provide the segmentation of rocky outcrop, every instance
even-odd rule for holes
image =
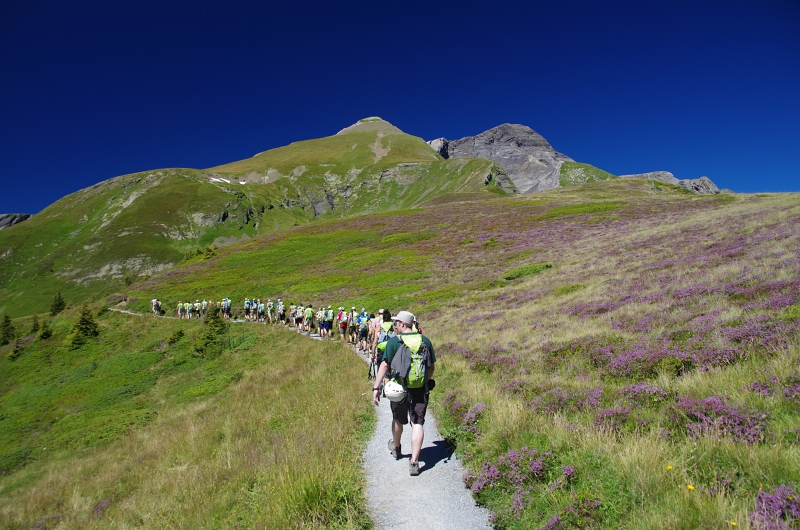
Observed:
[[[31,214],[0,214],[0,230],[21,222],[26,220],[31,217]]]
[[[540,135],[527,126],[516,124],[503,124],[478,135],[451,141],[441,138],[428,142],[430,146],[445,158],[483,158],[490,159],[504,168],[516,188],[522,193],[527,193],[559,187],[559,177],[561,164],[572,159],[557,151]]]
[[[679,185],[695,193],[702,194],[719,194],[720,192],[719,188],[706,176],[703,176],[697,179],[685,179],[679,181]]]
[[[650,180],[655,180],[682,187],[697,194],[717,194],[721,192],[718,188],[708,177],[704,176],[697,179],[677,179],[672,173],[665,171],[652,172],[639,174],[621,175],[620,178],[638,178]]]

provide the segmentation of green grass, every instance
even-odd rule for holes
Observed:
[[[513,280],[527,275],[536,274],[552,267],[552,264],[548,263],[535,263],[515,268],[506,272],[502,277],[506,280]]]
[[[236,325],[222,338],[223,350],[214,357],[198,357],[193,347],[201,325],[200,321],[181,321],[105,313],[99,318],[100,336],[77,350],[62,344],[76,314],[69,312],[51,322],[56,332],[48,341],[30,343],[15,361],[0,360],[0,493],[0,526],[6,528],[31,527],[58,512],[60,526],[67,528],[102,528],[111,525],[142,525],[140,506],[154,506],[145,523],[150,526],[252,526],[320,528],[365,528],[367,524],[358,453],[375,420],[368,401],[361,399],[363,373],[349,351],[337,344],[310,343],[293,332],[269,327]],[[317,389],[327,387],[333,377],[337,380],[337,391],[324,398]],[[326,459],[308,459],[312,447],[325,446]],[[178,329],[186,334],[172,346],[164,341]],[[183,481],[193,474],[191,489]]]
[[[560,186],[572,186],[578,184],[582,184],[590,182],[595,182],[615,178],[616,176],[600,169],[585,163],[571,162],[564,162],[560,169]]]
[[[796,374],[800,353],[796,328],[796,295],[800,213],[796,195],[736,196],[726,202],[667,187],[655,194],[647,180],[611,179],[551,190],[532,197],[450,202],[307,224],[219,250],[214,258],[192,260],[129,288],[129,307],[146,311],[150,297],[159,296],[169,310],[180,300],[231,296],[237,306],[246,295],[324,305],[412,310],[435,345],[438,361],[432,407],[440,427],[473,473],[524,447],[549,452],[547,471],[516,511],[513,490],[498,488],[476,497],[496,514],[499,528],[539,528],[556,515],[569,518],[570,508],[586,498],[600,503],[575,524],[605,528],[712,528],[733,520],[745,528],[757,495],[785,482],[795,485],[800,472],[796,430],[800,425],[796,404],[778,395],[764,396],[749,390],[755,382]],[[119,438],[117,443],[161,427],[181,434],[167,460],[152,456],[159,477],[205,472],[190,467],[214,458],[218,477],[228,476],[225,444],[254,443],[247,435],[250,423],[301,453],[312,444],[284,413],[226,421],[222,411],[258,388],[270,390],[276,362],[225,370],[210,363],[285,339],[261,336],[258,326],[248,329],[189,379],[145,390],[171,396],[164,402],[181,404]],[[731,406],[766,413],[767,441],[745,444],[723,433],[692,436],[674,406],[679,397],[729,396]],[[238,490],[222,487],[218,508],[191,522],[199,526],[257,526],[246,499],[277,487],[275,479],[244,474]],[[284,467],[283,476],[298,476],[278,497],[299,522],[311,520],[301,505],[333,515],[337,488],[313,486],[323,475]],[[305,343],[287,343],[286,354],[305,355],[298,366],[284,368],[296,389],[318,383],[306,373],[339,374],[339,368],[306,353]],[[641,346],[643,364],[667,352],[682,352],[631,373],[615,372],[612,360]],[[663,389],[666,397],[635,405],[619,394],[627,385],[646,381]],[[32,463],[8,478],[21,490],[38,481],[32,474],[64,471],[56,462]],[[712,351],[745,354],[708,367],[691,359]],[[631,408],[617,426],[597,422],[601,409]],[[143,343],[142,354],[175,331],[171,328]],[[336,475],[343,499],[352,500],[346,476]],[[148,513],[176,513],[143,494],[153,507]],[[257,445],[262,454],[279,461],[274,445]],[[200,429],[180,417],[206,418],[210,426]],[[180,501],[184,510],[203,497],[193,494]],[[576,476],[562,483],[563,466],[573,466]],[[67,334],[70,323],[56,321],[57,334]],[[758,342],[776,332],[780,340],[765,345]],[[197,335],[187,328],[186,342]]]

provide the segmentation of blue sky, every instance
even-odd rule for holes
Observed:
[[[616,174],[666,170],[683,179],[708,175],[717,185],[739,191],[800,191],[800,5],[797,0],[703,2],[579,1],[539,2],[305,2],[107,1],[55,2],[3,0],[0,9],[0,213],[34,213],[67,194],[113,176],[160,167],[211,167],[296,141],[330,135],[364,117],[376,115],[425,140],[442,136],[454,140],[506,122],[528,124],[564,154]]]

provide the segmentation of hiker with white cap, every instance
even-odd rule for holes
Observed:
[[[414,315],[407,311],[400,311],[392,319],[396,335],[388,340],[375,382],[381,382],[387,373],[391,381],[386,386],[386,396],[391,402],[392,418],[392,437],[387,444],[391,455],[397,459],[401,458],[401,437],[404,425],[410,421],[412,429],[411,438],[412,447],[409,468],[410,475],[415,476],[420,474],[419,457],[424,437],[424,424],[429,392],[435,384],[431,379],[434,373],[436,359],[430,339],[413,330]],[[373,387],[373,403],[379,405],[381,388]],[[395,387],[401,385],[403,391],[390,390],[390,386]]]

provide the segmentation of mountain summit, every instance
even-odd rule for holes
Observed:
[[[565,162],[572,162],[571,158],[554,150],[546,139],[529,127],[518,124],[503,124],[478,135],[451,141],[442,138],[427,142],[445,158],[487,158],[502,166],[521,193],[527,193],[559,187],[561,165]]]

